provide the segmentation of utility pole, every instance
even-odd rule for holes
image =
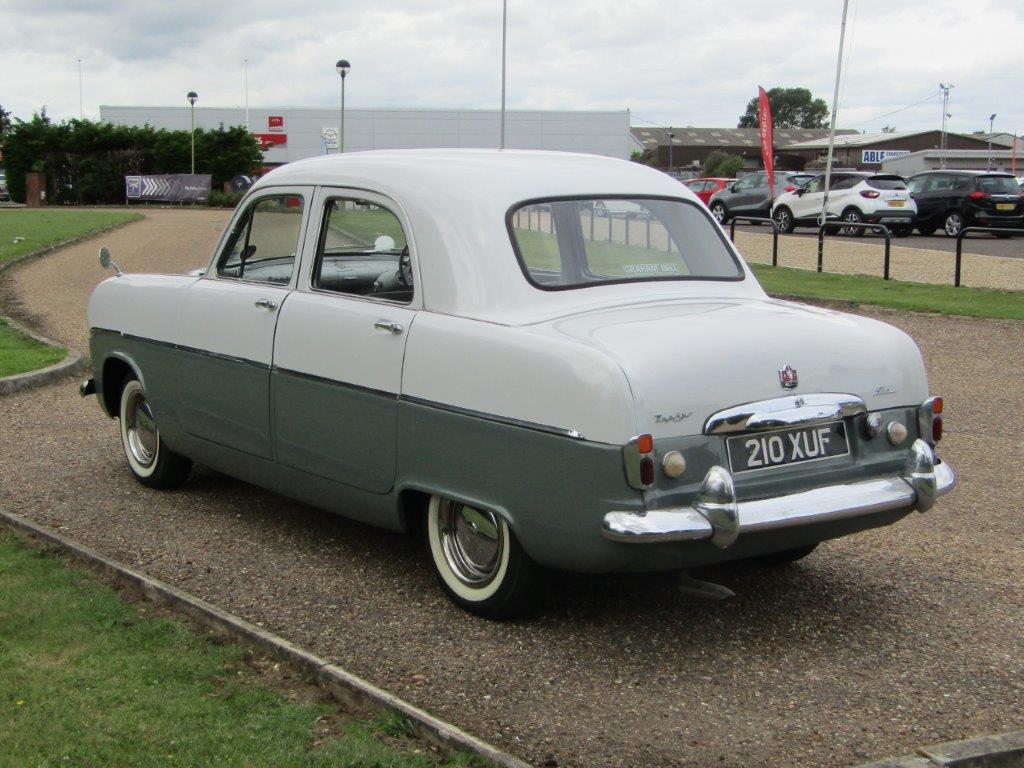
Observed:
[[[251,131],[250,123],[249,104],[248,79],[248,59],[243,59],[244,77],[244,92],[245,114],[245,118],[247,131]]]
[[[82,76],[82,58],[77,58],[78,70],[79,92],[80,119],[84,119],[83,95]]]
[[[994,120],[997,115],[993,112],[990,116],[990,128],[988,140],[988,170],[993,170],[992,143]]]
[[[504,150],[506,139],[506,63],[507,41],[507,0],[503,0],[502,29],[501,84],[500,135],[500,143],[499,148]]]
[[[949,117],[948,108],[949,91],[955,86],[952,84],[946,84],[940,83],[939,86],[943,93],[942,119],[941,138],[941,168],[946,169],[946,163],[947,141],[946,124],[947,118]]]
[[[819,221],[819,226],[823,225],[827,219],[828,192],[829,192],[831,173],[834,151],[834,140],[837,118],[838,98],[840,86],[843,51],[849,0],[844,0],[837,60],[836,74],[829,134],[829,138],[825,176],[825,187]]]
[[[668,146],[668,171],[671,172],[673,165],[673,140],[675,135],[670,125],[667,132]]]

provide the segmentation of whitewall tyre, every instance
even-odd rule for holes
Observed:
[[[187,478],[191,468],[191,461],[169,449],[162,440],[144,391],[140,382],[133,377],[126,381],[121,393],[119,413],[121,439],[129,467],[137,480],[147,486],[159,489],[168,489],[180,486]]]
[[[471,612],[494,619],[512,618],[534,608],[539,569],[522,549],[504,518],[485,509],[437,496],[432,496],[428,508],[426,531],[432,564],[440,584],[453,602]]]

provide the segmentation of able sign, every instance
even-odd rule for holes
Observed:
[[[910,150],[888,150],[866,149],[862,151],[862,164],[880,164],[885,160],[904,156],[910,154]]]

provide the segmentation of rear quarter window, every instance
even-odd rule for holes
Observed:
[[[903,190],[907,189],[907,185],[902,178],[888,177],[872,177],[867,180],[867,185],[875,189],[884,190]]]
[[[992,194],[1020,194],[1020,188],[1013,176],[978,176],[976,181],[978,190],[984,192]]]

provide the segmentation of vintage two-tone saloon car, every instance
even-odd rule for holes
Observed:
[[[934,453],[942,432],[942,400],[929,395],[921,354],[907,334],[873,320],[769,298],[702,203],[674,179],[638,164],[593,156],[541,152],[428,150],[356,153],[293,162],[262,177],[241,202],[205,269],[186,275],[120,274],[97,286],[88,308],[94,378],[82,385],[119,424],[129,468],[143,485],[168,489],[185,482],[193,462],[369,524],[422,534],[441,584],[456,604],[496,618],[524,609],[546,568],[591,572],[682,569],[743,558],[783,564],[804,556],[824,540],[895,522],[913,510],[925,511],[955,483],[954,471]],[[598,215],[626,204],[643,216]]]

